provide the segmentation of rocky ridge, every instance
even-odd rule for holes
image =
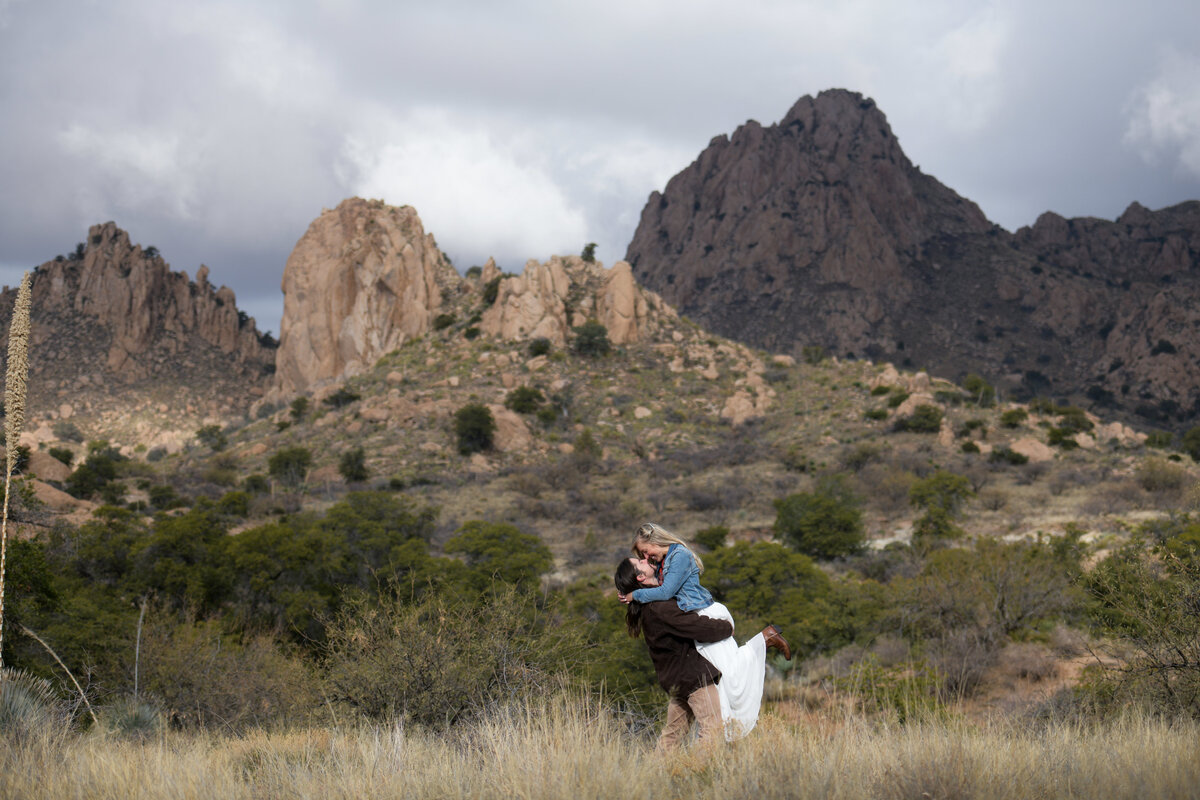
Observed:
[[[243,413],[261,394],[274,365],[275,342],[257,332],[254,321],[238,311],[233,290],[208,283],[209,268],[201,265],[193,282],[184,272],[174,272],[155,250],[131,243],[128,234],[111,222],[90,227],[87,239],[70,258],[59,257],[35,268],[32,283],[32,320],[29,417],[26,427],[36,442],[50,441],[53,422],[75,420],[87,434],[116,427],[148,447],[167,446],[176,450],[203,421],[217,421]],[[0,325],[7,354],[7,329],[16,290],[7,288],[0,296]]]
[[[919,367],[959,381],[968,373],[982,374],[1014,398],[1052,394],[1165,426],[1184,427],[1200,416],[1200,338],[1188,334],[1200,325],[1195,299],[1200,288],[1200,202],[1152,212],[1134,204],[1114,222],[1043,215],[1034,226],[1010,233],[989,222],[977,206],[917,169],[904,155],[883,114],[871,100],[841,89],[801,98],[775,126],[749,121],[730,137],[719,136],[661,192],[652,193],[626,256],[637,279],[690,317],[721,334],[774,351],[800,356],[805,347]]]

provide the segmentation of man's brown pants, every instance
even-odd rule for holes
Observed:
[[[658,741],[656,750],[664,752],[674,749],[687,734],[693,719],[699,724],[698,744],[709,745],[723,740],[723,728],[718,691],[715,684],[707,684],[686,697],[672,695],[668,706],[666,723]]]

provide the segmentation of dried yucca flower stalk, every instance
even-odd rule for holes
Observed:
[[[31,274],[26,271],[19,288],[10,323],[9,334],[5,400],[6,419],[5,423],[6,467],[3,509],[0,519],[0,670],[3,666],[4,591],[6,568],[8,514],[11,480],[17,461],[17,449],[24,423],[29,361],[28,355],[31,326]]]

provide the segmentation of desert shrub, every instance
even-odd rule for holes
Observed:
[[[814,468],[815,464],[799,444],[791,444],[780,453],[780,461],[788,471],[802,473],[808,472]]]
[[[1016,408],[1004,411],[1000,417],[1000,426],[1007,428],[1016,428],[1021,426],[1028,418],[1028,412],[1022,408]]]
[[[980,376],[975,374],[968,374],[963,383],[963,387],[970,396],[971,402],[981,407],[989,407],[995,404],[995,388]]]
[[[853,472],[858,472],[871,463],[879,460],[881,453],[879,446],[869,443],[859,443],[842,455],[842,465],[847,469]]]
[[[1200,616],[1195,612],[1200,601],[1200,560],[1156,556],[1135,542],[1103,560],[1082,578],[1090,600],[1089,617],[1100,632],[1118,642],[1127,652],[1113,661],[1083,688],[1112,711],[1131,704],[1156,713],[1200,717]]]
[[[1184,433],[1181,439],[1180,448],[1183,452],[1187,453],[1194,461],[1200,462],[1200,426],[1190,428],[1190,429]]]
[[[309,410],[310,402],[308,397],[304,396],[299,396],[292,400],[289,411],[293,422],[297,423],[303,420]]]
[[[998,446],[993,449],[987,458],[990,463],[1000,464],[1021,465],[1026,464],[1029,460],[1027,456],[1017,452],[1006,446]]]
[[[887,399],[886,404],[888,407],[893,409],[897,408],[905,402],[910,397],[909,393],[897,387],[893,391],[892,395]]]
[[[911,505],[923,511],[923,515],[914,522],[913,534],[914,542],[920,541],[927,545],[947,539],[958,538],[964,533],[954,522],[966,500],[975,494],[967,477],[943,470],[939,470],[928,477],[917,481],[910,489],[909,498]]]
[[[819,345],[807,345],[802,348],[801,353],[802,360],[807,364],[815,366],[823,362],[827,357],[827,353],[824,347]]]
[[[455,315],[448,313],[439,313],[434,319],[432,324],[435,331],[439,331],[449,327],[455,323],[457,319]]]
[[[1189,473],[1184,467],[1161,458],[1151,457],[1141,462],[1135,472],[1135,478],[1140,487],[1149,492],[1162,494],[1179,492],[1190,480]]]
[[[497,276],[484,285],[481,294],[481,304],[485,307],[490,307],[495,303],[498,297],[499,286],[503,276]]]
[[[589,320],[582,325],[573,328],[575,336],[572,342],[572,349],[577,354],[590,357],[600,357],[608,354],[611,348],[607,330],[604,325],[595,320]]]
[[[959,428],[955,431],[955,435],[959,437],[965,437],[974,434],[977,430],[981,438],[986,439],[987,431],[985,419],[973,418],[965,420]]]
[[[859,492],[865,498],[867,503],[885,512],[893,512],[907,507],[909,492],[913,483],[917,480],[917,476],[909,471],[879,464],[872,464],[865,468],[857,477]]]
[[[1145,443],[1147,447],[1163,449],[1170,447],[1174,439],[1174,435],[1170,431],[1155,430],[1147,431],[1147,436]]]
[[[881,664],[878,658],[872,654],[868,654],[850,667],[846,676],[835,678],[832,683],[835,688],[856,698],[865,712],[880,713],[893,717],[901,724],[911,721],[926,721],[944,709],[939,694],[941,677],[935,668],[924,660],[887,667]]]
[[[370,476],[365,464],[365,453],[363,447],[357,447],[343,453],[339,460],[338,471],[347,483],[355,483],[364,481]]]
[[[196,431],[196,438],[204,445],[208,447],[214,452],[218,452],[224,449],[227,445],[228,441],[220,425],[213,424],[202,427]]]
[[[586,263],[593,263],[595,260],[595,252],[597,244],[593,242],[588,242],[583,248],[581,252],[581,258]]]
[[[83,442],[85,437],[76,424],[68,420],[58,420],[53,425],[52,430],[56,438],[62,441],[67,441],[79,443]]]
[[[876,397],[888,394],[891,390],[890,386],[880,384],[874,387],[870,390],[869,394]]]
[[[981,506],[990,511],[999,511],[1006,507],[1008,503],[1008,494],[1000,489],[987,489],[978,493],[978,498]]]
[[[535,605],[527,594],[510,587],[503,587],[476,603],[433,596],[412,604],[386,599],[377,605],[355,602],[338,615],[330,627],[323,662],[329,699],[349,707],[364,718],[378,721],[395,720],[441,730],[478,716],[502,704],[545,694],[554,682],[555,669],[569,670],[579,659],[580,638],[572,629],[553,624],[550,616]]]
[[[264,494],[270,491],[270,485],[267,477],[259,473],[255,473],[247,476],[243,481],[243,489],[250,494]]]
[[[149,503],[157,510],[166,510],[188,506],[188,500],[178,494],[174,486],[167,484],[161,484],[150,487],[148,491]]]
[[[104,487],[115,481],[118,475],[118,466],[127,458],[105,441],[90,442],[88,456],[66,480],[65,489],[74,496],[83,499],[89,499],[100,493]]]
[[[943,413],[939,407],[933,405],[923,404],[916,407],[911,416],[897,420],[895,424],[895,430],[917,433],[937,433],[940,429]]]
[[[773,501],[777,514],[774,526],[776,535],[788,542],[800,552],[821,559],[828,559],[851,554],[861,549],[864,539],[862,516],[857,498],[839,483],[827,480],[821,482],[814,493],[803,492]]]
[[[287,487],[297,487],[303,483],[312,464],[312,455],[310,450],[301,446],[295,446],[282,449],[271,455],[268,461],[268,473]]]
[[[70,466],[74,458],[74,452],[68,448],[57,447],[53,447],[48,450],[48,454],[65,465]]]
[[[264,634],[234,635],[222,629],[218,621],[190,623],[162,609],[147,614],[141,643],[139,669],[142,691],[157,702],[172,725],[186,728],[237,731],[298,718],[316,703],[318,692],[313,676],[296,655],[284,652],[273,638]]]
[[[523,385],[510,391],[506,396],[504,404],[507,408],[517,413],[526,414],[536,413],[545,399],[540,389]]]
[[[865,419],[875,421],[888,419],[889,413],[886,408],[873,408],[865,411],[864,416]]]
[[[246,518],[250,512],[250,496],[242,491],[230,491],[221,496],[216,503],[215,508],[216,513],[223,515],[240,518]]]
[[[977,454],[981,452],[980,447],[973,440],[969,440],[962,443],[960,448],[963,453]]]
[[[549,354],[553,348],[551,340],[545,337],[538,337],[530,340],[527,351],[530,357],[536,357]]]
[[[473,340],[479,337],[482,332],[480,328],[476,326],[469,326],[463,332],[464,339]]]
[[[342,408],[360,399],[362,395],[349,389],[345,386],[343,386],[323,399],[324,404],[335,409]]]
[[[730,534],[729,529],[725,526],[719,525],[704,528],[697,532],[693,538],[696,542],[707,550],[712,551],[724,546]]]
[[[454,414],[454,424],[458,450],[461,454],[465,455],[490,449],[493,444],[496,427],[495,420],[490,410],[484,405],[477,403],[471,403],[459,408]]]

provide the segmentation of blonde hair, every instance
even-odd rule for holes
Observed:
[[[675,544],[682,546],[692,558],[697,567],[698,571],[702,573],[704,569],[703,563],[699,556],[692,550],[688,543],[664,528],[654,523],[645,523],[639,527],[635,535],[635,540],[632,548],[636,555],[638,544],[648,543],[658,546],[668,546]]]

